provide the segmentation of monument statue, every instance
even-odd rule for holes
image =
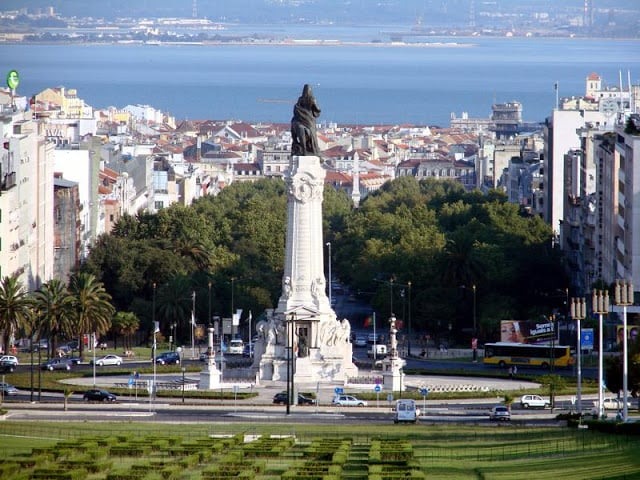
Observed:
[[[319,151],[316,132],[316,118],[320,116],[321,111],[317,105],[310,86],[311,85],[305,84],[302,93],[293,109],[293,117],[291,121],[292,147],[292,155],[306,156],[308,155],[319,156]]]
[[[316,118],[321,114],[309,85],[305,85],[294,109],[291,123],[292,149],[289,168],[284,178],[287,186],[287,223],[282,291],[277,307],[256,324],[258,334],[253,365],[260,380],[279,381],[293,377],[292,383],[316,385],[319,381],[335,381],[344,382],[358,374],[357,366],[353,362],[353,347],[349,340],[351,328],[348,319],[338,320],[327,295],[325,273],[322,210],[324,182],[327,171],[322,164],[316,134]]]

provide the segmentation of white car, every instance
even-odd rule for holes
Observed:
[[[110,354],[95,360],[95,364],[98,366],[114,365],[118,366],[122,364],[123,360],[121,356]],[[93,363],[93,360],[90,362]]]
[[[603,408],[606,410],[623,410],[623,403],[622,399],[612,397],[608,397],[603,399]],[[631,403],[630,398],[627,398],[627,409],[631,408]],[[594,409],[598,409],[598,400],[593,401]]]
[[[529,394],[531,395],[523,395],[520,400],[521,406],[526,409],[529,408],[550,408],[550,401],[538,395]]]
[[[353,396],[349,395],[337,395],[332,399],[332,404],[336,406],[361,406],[363,407],[368,405],[367,401],[359,399]]]
[[[4,355],[0,357],[0,365],[7,366],[17,366],[19,362],[18,361],[17,357],[16,357],[12,355]]]

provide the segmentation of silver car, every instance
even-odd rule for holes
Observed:
[[[0,382],[0,390],[4,396],[16,395],[19,394],[19,390],[14,386],[10,384],[2,382]]]
[[[510,411],[508,407],[503,405],[499,405],[493,407],[490,412],[489,417],[490,421],[510,421]]]
[[[333,399],[332,404],[336,406],[360,406],[362,407],[367,406],[367,402],[350,395],[336,395]]]

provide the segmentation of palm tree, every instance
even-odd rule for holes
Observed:
[[[5,276],[0,282],[0,332],[2,332],[2,344],[4,347],[4,352],[8,352],[10,347],[9,343],[11,335],[15,335],[21,328],[27,329],[30,323],[30,319],[32,315],[32,302],[22,284],[19,280],[17,276]]]
[[[49,336],[49,344],[50,352],[55,352],[58,338],[63,334],[70,334],[72,330],[71,325],[73,319],[72,300],[65,285],[59,279],[53,279],[41,286],[39,290],[35,292],[34,299],[38,317],[38,324],[36,328],[41,334]]]
[[[193,241],[193,242],[183,239],[178,239],[174,245],[174,252],[184,258],[190,259],[196,266],[200,270],[205,271],[211,267],[211,256],[209,252],[202,242]]]
[[[132,349],[131,338],[139,329],[139,320],[135,314],[131,312],[117,312],[113,318],[112,323],[112,329],[118,334],[122,335],[124,338],[124,350],[129,351]]]
[[[97,335],[101,335],[107,332],[111,326],[111,319],[114,312],[114,308],[110,303],[111,297],[106,291],[102,283],[97,281],[94,275],[87,273],[77,273],[71,277],[69,285],[69,292],[72,298],[70,303],[73,311],[73,320],[71,326],[73,335],[77,336],[79,341],[79,354],[82,359],[84,347],[82,340],[82,335],[86,333],[93,333]]]

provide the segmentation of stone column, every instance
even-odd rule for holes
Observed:
[[[277,311],[282,314],[300,306],[310,306],[321,312],[327,312],[331,310],[325,288],[323,235],[322,228],[322,206],[325,172],[317,156],[293,156],[290,173],[286,179],[288,192],[288,218],[282,294],[280,298]]]

